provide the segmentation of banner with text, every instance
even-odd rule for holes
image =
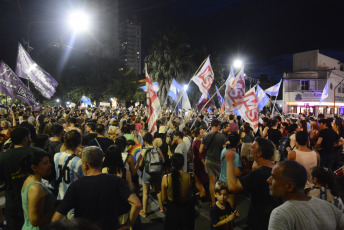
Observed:
[[[33,105],[37,103],[36,99],[32,93],[16,75],[9,66],[2,61],[1,60],[0,69],[0,91],[5,94],[13,98],[17,99],[26,103],[29,105]]]
[[[40,67],[32,60],[30,56],[22,46],[19,42],[18,48],[18,52],[16,68],[15,72],[16,72],[17,76],[21,78],[28,79],[43,96],[48,99],[52,97],[56,90],[57,85],[58,85],[57,81]]]

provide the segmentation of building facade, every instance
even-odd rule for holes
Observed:
[[[137,74],[141,74],[142,70],[141,65],[141,24],[135,16],[134,18],[128,19],[120,23],[119,37],[120,43],[120,60],[126,68],[132,69]]]
[[[344,73],[342,70],[342,63],[338,60],[332,58],[319,53],[319,50],[310,51],[293,54],[293,73],[284,73],[283,80],[283,107],[285,113],[311,113],[316,114],[320,113],[327,114],[344,114]],[[328,82],[328,97],[320,104],[320,100],[322,93],[327,82]]]

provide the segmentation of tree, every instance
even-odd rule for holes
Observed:
[[[182,84],[185,83],[187,84],[198,66],[196,64],[193,58],[194,54],[191,49],[190,45],[187,43],[187,39],[185,35],[175,32],[169,32],[165,34],[160,35],[159,39],[155,41],[151,49],[150,54],[146,57],[145,61],[147,65],[148,72],[153,81],[159,81],[159,91],[158,96],[162,105],[165,101],[173,78]]]

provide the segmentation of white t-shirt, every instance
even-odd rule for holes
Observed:
[[[344,229],[344,214],[332,204],[326,201],[313,197],[308,201],[294,201],[296,200],[287,201],[283,204],[273,210],[270,216],[269,225],[269,230],[287,230],[291,229],[296,230],[329,230]]]
[[[174,152],[174,153],[178,153],[183,155],[184,157],[184,164],[183,171],[186,172],[187,172],[187,150],[186,145],[183,141],[182,143],[178,144]]]

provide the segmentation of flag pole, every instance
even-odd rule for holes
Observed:
[[[202,112],[202,111],[209,102],[217,93],[218,92],[220,92],[218,91],[224,87],[222,86],[225,86],[227,81],[225,81],[225,83],[221,85],[221,87],[216,90],[216,91],[212,96],[204,105],[200,111],[198,112],[196,116],[198,116],[199,113]],[[192,129],[196,121],[197,120],[195,120],[192,125],[190,129]],[[256,86],[255,84],[254,88]]]
[[[196,118],[199,114],[200,113],[202,112],[205,107],[212,99],[217,93],[218,91],[219,93],[219,90],[223,88],[224,85],[226,85],[226,81],[222,86],[221,84],[221,87],[216,90],[216,91],[204,105],[200,111],[199,110],[196,116]],[[190,129],[192,129],[197,119],[193,122],[193,123]]]
[[[209,54],[208,57],[205,59],[204,60],[198,68],[192,77],[187,85],[188,87],[189,85],[192,81],[192,80],[196,75],[199,71],[202,66],[203,68],[203,66],[206,61],[210,56]],[[178,105],[178,104],[183,96],[186,90],[185,91],[184,89],[182,94],[179,98],[174,109],[171,111],[175,111]],[[167,123],[171,123],[170,122],[172,118],[172,117],[171,115],[169,122]],[[168,98],[168,95],[167,96]]]

